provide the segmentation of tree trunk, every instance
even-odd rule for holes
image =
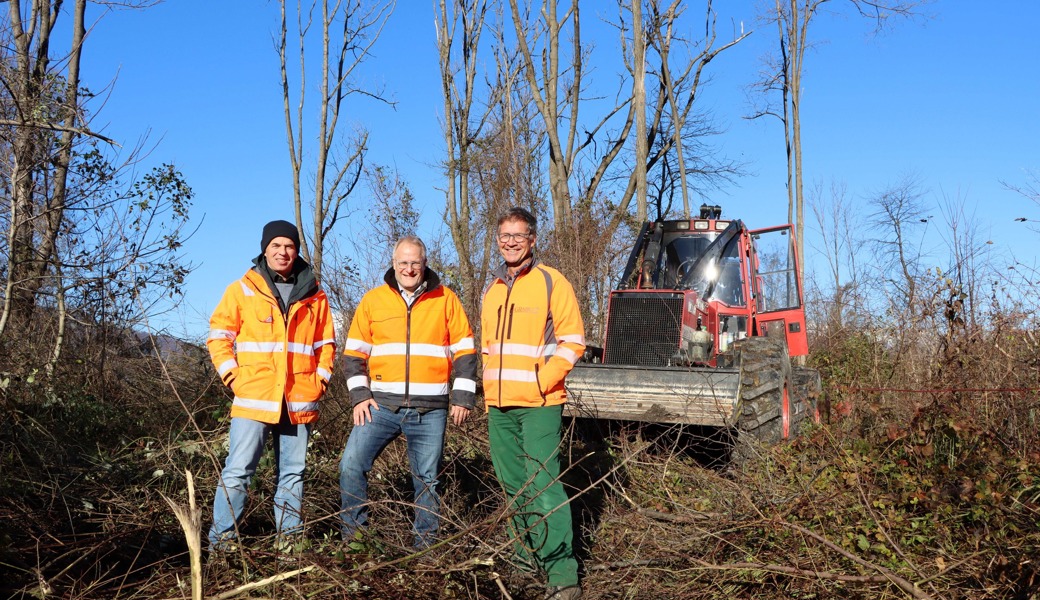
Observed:
[[[642,223],[647,220],[647,163],[646,98],[646,39],[644,31],[642,8],[642,0],[632,0],[633,58],[633,108],[636,120],[634,173],[635,177],[636,217],[637,222]]]
[[[360,0],[338,2],[320,1],[320,20],[316,21],[321,59],[316,61],[320,70],[317,106],[314,116],[315,131],[313,144],[305,148],[304,124],[307,84],[309,48],[315,48],[307,37],[312,25],[309,7],[297,4],[296,34],[298,42],[295,52],[299,61],[300,79],[297,86],[291,85],[287,68],[289,28],[286,0],[281,0],[279,51],[284,118],[293,184],[293,212],[301,237],[300,255],[310,263],[319,277],[324,264],[324,241],[336,225],[350,195],[361,178],[367,149],[367,132],[363,131],[347,141],[338,133],[338,125],[347,97],[359,93],[369,98],[389,103],[379,91],[358,89],[350,83],[356,69],[368,58],[395,5],[393,0],[367,6]],[[309,202],[304,200],[304,177],[313,177],[313,193]],[[313,173],[305,173],[304,155],[313,156]]]
[[[55,77],[50,68],[50,39],[60,11],[60,3],[34,2],[29,12],[29,24],[23,23],[21,1],[10,0],[8,4],[15,58],[15,77],[9,84],[17,123],[12,148],[14,165],[12,181],[10,251],[8,270],[10,294],[4,329],[11,324],[20,330],[33,316],[39,291],[48,278],[66,207],[67,182],[73,144],[77,137],[79,75],[81,52],[85,35],[84,18],[86,0],[76,0],[73,16],[72,42],[64,77]],[[47,96],[54,81],[61,81],[60,104],[53,115],[49,114]],[[62,131],[56,142],[50,138],[55,129]]]

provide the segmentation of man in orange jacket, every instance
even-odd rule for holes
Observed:
[[[212,550],[228,550],[237,536],[237,529],[247,497],[248,487],[261,456],[268,433],[273,439],[278,478],[274,501],[275,523],[283,549],[288,537],[302,532],[303,477],[309,433],[319,414],[319,402],[329,382],[335,356],[335,334],[329,303],[309,264],[297,256],[300,240],[296,226],[284,220],[272,221],[263,228],[260,254],[242,278],[229,285],[211,318],[207,344],[213,362],[224,384],[233,391],[228,455],[215,494],[213,523],[208,535]]]
[[[543,264],[534,256],[537,222],[533,214],[522,208],[512,208],[499,218],[496,239],[504,263],[493,272],[493,279],[483,294],[481,321],[481,346],[485,361],[483,375],[485,407],[488,411],[490,453],[495,470],[514,511],[512,522],[519,562],[534,565],[546,572],[548,587],[547,600],[576,600],[582,595],[573,548],[572,519],[568,497],[559,480],[562,409],[567,397],[563,381],[585,350],[584,327],[573,288],[560,272]]]
[[[416,236],[405,236],[395,244],[391,267],[384,275],[385,284],[367,292],[354,313],[345,348],[345,367],[354,423],[340,462],[342,536],[347,541],[368,524],[367,477],[376,458],[391,441],[403,433],[406,439],[414,492],[415,515],[413,523],[414,547],[424,549],[434,541],[440,522],[439,471],[447,419],[461,426],[474,406],[478,363],[472,331],[458,296],[440,282],[439,275],[427,266],[425,243]]]

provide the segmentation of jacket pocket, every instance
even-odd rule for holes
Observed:
[[[234,392],[237,397],[252,399],[269,399],[274,395],[275,379],[275,371],[269,363],[265,362],[253,361],[255,362],[244,362],[239,365],[239,372],[234,383]]]
[[[254,312],[254,327],[259,331],[264,331],[269,332],[274,330],[274,324],[276,319],[274,309],[271,305],[264,303],[257,303]]]
[[[322,385],[320,381],[320,377],[313,370],[309,372],[294,373],[290,376],[287,387],[287,397],[290,402],[310,402],[318,400],[322,395]]]
[[[293,374],[303,374],[314,373],[317,368],[317,356],[313,354],[305,354],[293,351],[290,355],[290,369]]]
[[[371,311],[370,316],[371,323],[378,323],[385,324],[399,319],[403,324],[406,315],[400,310],[377,308]]]
[[[540,364],[536,362],[534,366],[535,378],[535,385],[539,395],[541,398],[543,407],[547,402],[547,398],[545,394],[542,389],[540,382]]]

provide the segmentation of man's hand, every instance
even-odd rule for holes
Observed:
[[[465,422],[469,415],[471,409],[457,405],[451,405],[450,410],[450,416],[453,422],[456,426],[460,426]]]
[[[373,420],[371,411],[373,408],[378,411],[380,409],[377,403],[372,399],[368,399],[354,406],[353,411],[353,421],[355,426],[361,426],[368,422],[372,422]]]

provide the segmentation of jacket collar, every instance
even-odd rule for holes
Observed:
[[[527,263],[526,265],[522,266],[514,276],[510,278],[508,275],[508,266],[503,262],[498,267],[493,270],[492,274],[504,282],[517,279],[541,264],[537,256],[532,255],[531,259]]]
[[[441,285],[441,281],[437,273],[427,266],[424,271],[423,278],[423,282],[417,290],[417,296],[424,291],[432,291]],[[401,290],[397,281],[393,267],[390,267],[384,275],[384,282],[400,294]]]
[[[319,285],[312,268],[302,257],[297,256],[293,266],[292,277],[296,278],[293,288],[286,306],[282,307],[283,312],[288,312],[288,308],[295,302],[312,296],[318,291]],[[277,303],[281,306],[281,296],[277,292],[272,275],[263,254],[262,253],[253,260],[253,267],[250,271],[258,276],[266,283],[268,294],[274,298]]]

